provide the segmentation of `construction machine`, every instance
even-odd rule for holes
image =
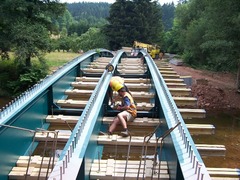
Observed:
[[[148,44],[137,41],[134,41],[133,46],[134,49],[140,49],[142,48],[146,50],[150,55],[153,59],[155,59],[159,58],[160,51],[160,47],[157,45]]]

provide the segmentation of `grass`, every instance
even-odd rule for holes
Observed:
[[[56,52],[52,52],[45,55],[44,58],[46,59],[47,65],[48,65],[50,69],[54,69],[60,66],[61,66],[67,62],[71,61],[72,60],[76,57],[80,56],[82,54],[77,53],[67,52],[60,52],[54,51]]]

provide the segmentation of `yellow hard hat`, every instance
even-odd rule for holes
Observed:
[[[112,81],[110,85],[113,91],[117,91],[124,87],[124,85],[118,81]]]

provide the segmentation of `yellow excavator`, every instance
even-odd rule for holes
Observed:
[[[150,55],[153,59],[155,59],[159,58],[160,50],[160,46],[156,45],[154,45],[143,43],[138,41],[134,41],[133,46],[134,49],[138,49],[142,48],[146,50]]]

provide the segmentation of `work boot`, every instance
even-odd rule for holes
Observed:
[[[112,135],[112,133],[108,132],[108,133],[101,131],[99,131],[99,135]]]
[[[127,130],[123,131],[120,133],[122,137],[128,137],[129,136],[129,132],[130,131]]]

